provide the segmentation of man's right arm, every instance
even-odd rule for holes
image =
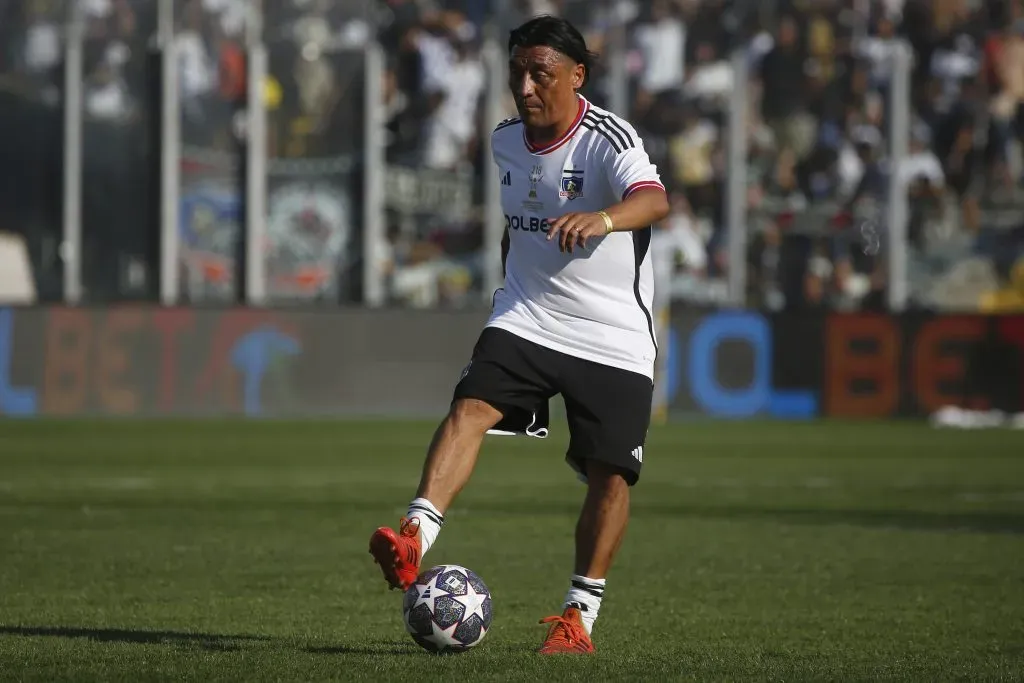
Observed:
[[[497,153],[498,143],[496,139],[498,132],[518,123],[519,119],[516,117],[511,117],[500,121],[492,133],[492,142],[491,147],[492,161],[498,166],[499,174],[502,172],[502,165],[499,161]],[[506,272],[506,264],[507,258],[510,248],[510,237],[507,226],[504,230],[501,241],[501,253],[502,275],[504,280]]]
[[[510,246],[510,238],[507,228],[503,234],[501,242],[501,255],[502,273],[504,278],[506,274],[506,262]]]

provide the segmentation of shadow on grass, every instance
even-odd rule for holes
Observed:
[[[376,647],[370,647],[354,645],[333,645],[329,647],[303,647],[302,650],[311,654],[361,654],[370,655],[385,654],[389,656],[393,654],[404,655],[417,654],[415,655],[429,654],[421,648],[403,647],[396,645],[389,647],[383,645]]]
[[[347,644],[319,647],[307,647],[302,650],[312,654],[335,655],[412,655],[430,657],[450,657],[465,656],[471,653],[446,652],[440,653],[430,653],[412,642],[404,640],[399,641],[385,640],[379,640],[368,643]]]
[[[381,641],[373,644],[353,645],[340,645],[302,648],[302,650],[310,654],[329,655],[426,655],[426,651],[412,643]]]
[[[240,649],[237,641],[266,641],[269,637],[243,634],[216,634],[174,631],[163,631],[69,627],[8,626],[0,626],[0,635],[10,635],[32,637],[80,638],[99,642],[145,644],[172,644],[191,645],[214,651],[231,651]]]

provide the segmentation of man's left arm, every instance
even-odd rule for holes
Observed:
[[[655,185],[644,185],[633,191],[622,201],[604,210],[608,215],[613,225],[613,232],[630,231],[648,227],[666,217],[669,211],[669,205],[665,190],[659,183]]]
[[[558,238],[560,250],[571,252],[576,245],[586,248],[587,239],[603,236],[615,232],[629,231],[646,228],[666,217],[669,212],[669,204],[664,187],[656,168],[651,162],[637,135],[635,146],[621,151],[609,147],[604,165],[609,183],[622,200],[597,212],[575,213],[566,214],[552,221],[547,240]]]

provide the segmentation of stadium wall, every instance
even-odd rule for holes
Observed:
[[[108,308],[0,307],[0,416],[212,416],[287,417],[310,416],[438,416],[445,410],[453,385],[467,361],[487,312],[337,309],[318,311],[121,306]],[[1008,317],[813,313],[770,315],[749,311],[700,311],[679,307],[672,312],[671,333],[661,341],[671,413],[732,417],[774,416],[782,418],[923,416],[949,404],[980,409],[1024,410],[1024,315]]]

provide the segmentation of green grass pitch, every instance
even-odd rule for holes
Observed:
[[[379,525],[395,523],[413,493],[432,424],[384,422],[0,422],[0,681],[310,681],[327,680],[440,681],[781,680],[1024,680],[1024,432],[936,432],[921,424],[696,422],[652,429],[626,541],[609,581],[591,658],[542,658],[533,652],[545,633],[537,619],[559,611],[571,568],[573,527],[584,490],[561,460],[566,440],[560,424],[547,442],[490,436],[476,471],[424,566],[457,562],[478,571],[494,593],[494,627],[480,647],[464,655],[439,657],[422,652],[403,631],[399,592],[389,592],[367,552],[368,535]]]

